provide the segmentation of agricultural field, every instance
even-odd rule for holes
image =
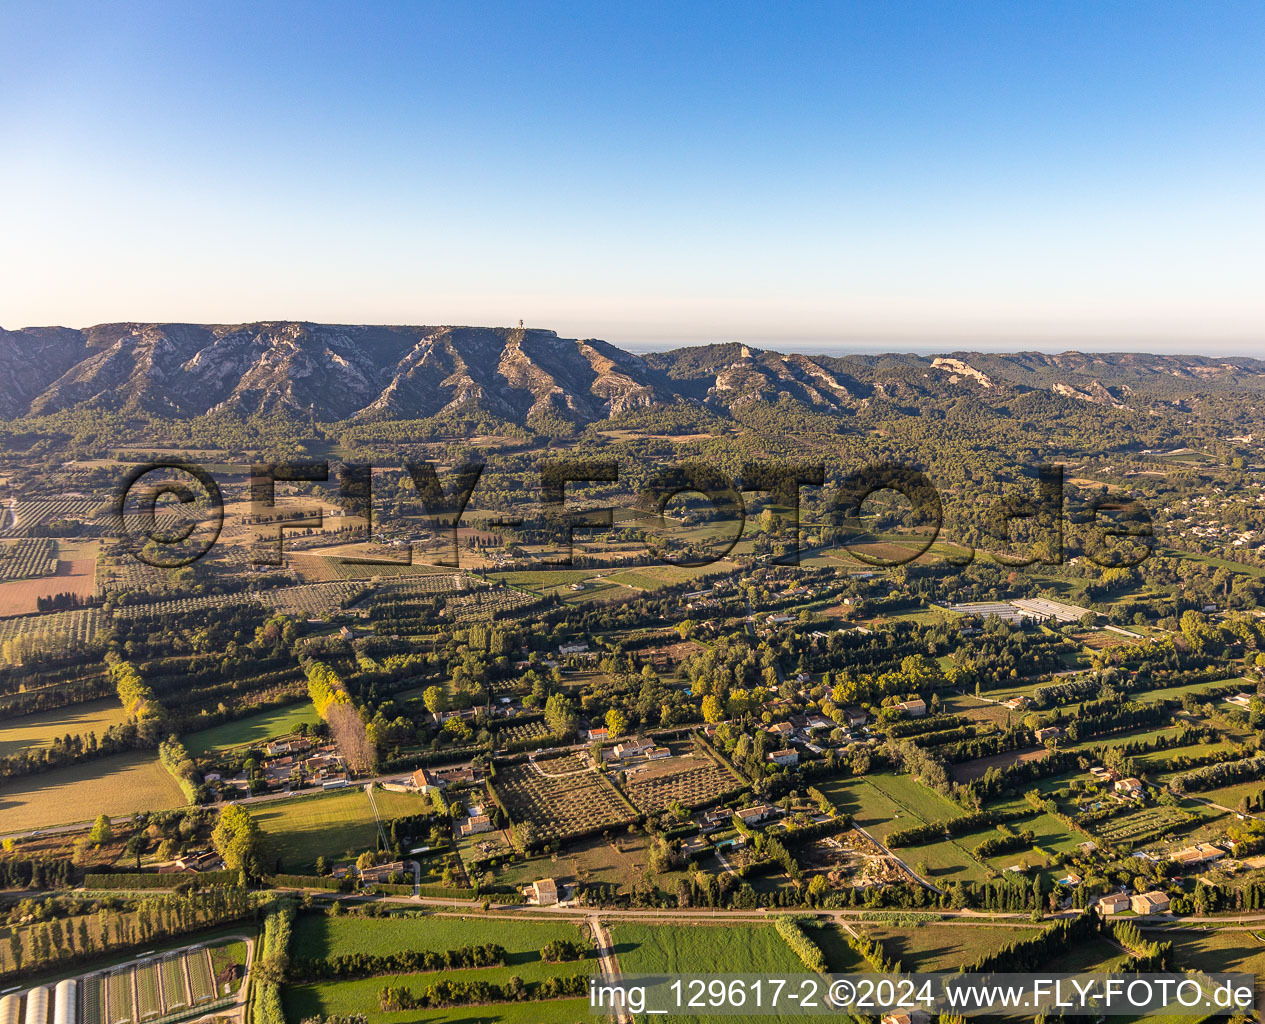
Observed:
[[[250,809],[265,834],[263,863],[271,870],[279,859],[282,872],[303,874],[312,872],[318,856],[353,859],[358,853],[375,848],[377,831],[372,807],[363,789],[356,787],[330,793],[272,801]],[[425,811],[432,805],[419,795],[375,790],[374,800],[384,823],[392,818]]]
[[[308,584],[290,587],[283,587],[259,592],[258,597],[261,602],[277,611],[300,618],[322,618],[342,609],[365,592],[365,585],[356,582],[340,581],[339,582]]]
[[[186,798],[173,778],[161,765],[151,751],[115,755],[10,781],[0,793],[0,815],[5,831],[17,831],[91,820],[101,813],[116,816],[180,806],[186,803]]]
[[[770,924],[745,924],[740,928],[705,925],[653,925],[614,923],[608,926],[621,969],[626,974],[687,973],[699,971],[699,965],[707,965],[707,970],[719,973],[804,973],[804,965]]]
[[[597,830],[625,825],[636,819],[636,813],[604,777],[592,771],[551,778],[539,774],[532,765],[511,765],[500,770],[492,784],[513,821],[531,821],[541,838],[547,840],[575,837]]]
[[[95,542],[74,544],[62,541],[61,545],[63,558],[55,561],[51,572],[25,578],[13,577],[11,582],[0,582],[0,615],[25,615],[39,612],[39,599],[68,593],[85,600],[92,599],[96,590],[95,567]]]
[[[386,918],[330,917],[305,913],[296,920],[291,954],[296,957],[335,956],[348,953],[386,954],[404,948],[440,951],[495,941],[507,949],[507,966],[399,975],[390,977],[390,982],[420,989],[439,980],[460,981],[478,980],[501,985],[515,974],[529,984],[551,976],[587,975],[598,969],[595,956],[571,963],[549,964],[540,960],[539,949],[554,939],[572,940],[592,949],[587,931],[567,922],[536,922],[452,916],[398,915]],[[561,1000],[526,1004],[533,1013],[527,1016],[501,1016],[501,1006],[462,1007],[419,1016],[419,1010],[388,1014],[377,1009],[377,993],[388,980],[382,977],[284,986],[283,997],[288,1020],[297,1021],[315,1015],[367,1013],[370,1024],[392,1024],[422,1020],[538,1021],[548,1024],[590,1019],[584,1000]],[[506,1005],[505,1012],[512,1014],[518,1007]]]
[[[311,701],[304,701],[254,714],[207,729],[185,734],[181,739],[192,756],[196,757],[244,746],[261,744],[273,738],[291,734],[301,725],[315,725],[319,720]]]
[[[245,964],[245,943],[233,942],[209,948],[200,947],[183,950],[131,963],[85,977],[81,985],[82,1007],[79,1024],[138,1024],[189,1008],[196,1008],[234,990],[239,982],[225,986],[224,992],[217,992],[211,965],[213,957],[218,956],[224,964],[237,963],[239,979]]]
[[[0,581],[5,582],[52,575],[56,573],[58,565],[57,542],[47,538],[23,538],[14,541],[0,542]]]
[[[881,941],[889,954],[900,961],[903,970],[924,971],[954,971],[975,961],[979,956],[996,950],[1012,942],[1039,934],[1040,928],[981,925],[977,923],[925,922],[914,926],[893,926],[870,924],[860,926],[865,932]]]
[[[960,815],[963,811],[959,806],[920,783],[913,776],[884,773],[875,773],[864,777],[867,784],[882,793],[894,804],[924,822],[939,820]]]
[[[543,877],[552,877],[560,884],[582,881],[613,886],[623,891],[643,877],[650,861],[650,839],[642,834],[630,834],[620,829],[608,839],[597,836],[570,844],[560,853],[502,862],[497,868],[491,870],[490,883],[520,888]],[[468,863],[472,858],[489,856],[478,849],[477,842],[470,846],[470,840],[462,840],[459,846]],[[487,833],[470,838],[476,841],[500,838],[500,833]],[[666,877],[660,877],[659,886],[667,888],[669,884]],[[508,844],[503,844],[506,852],[510,849]]]
[[[1218,929],[1192,930],[1165,930],[1164,939],[1173,941],[1173,963],[1178,969],[1191,968],[1209,972],[1241,972],[1259,975],[1265,974],[1265,940],[1258,937],[1260,929],[1242,930]]]
[[[538,600],[537,596],[510,588],[500,588],[489,590],[480,590],[448,598],[445,608],[456,622],[491,621],[501,616],[511,616],[523,609],[533,606]]]
[[[772,925],[744,923],[739,927],[701,925],[687,926],[627,924],[611,924],[609,930],[622,974],[697,973],[701,970],[718,973],[783,974],[804,974],[806,969]],[[714,1024],[742,1019],[734,1016],[667,1016],[653,1018],[671,1024]],[[778,1024],[803,1018],[773,1015],[758,1017],[760,1021]]]
[[[655,813],[666,809],[678,802],[689,810],[720,802],[745,788],[744,784],[731,770],[706,754],[691,752],[678,756],[650,762],[625,774],[625,790],[630,801],[644,813]]]
[[[512,743],[534,740],[545,740],[552,735],[547,725],[541,720],[523,722],[511,721],[497,729],[497,741],[500,746]]]
[[[99,501],[87,499],[33,499],[14,501],[7,506],[4,516],[0,520],[0,536],[19,537],[25,536],[30,529],[47,523],[74,519],[88,522],[96,519],[98,513],[110,507]]]
[[[116,698],[103,699],[35,713],[19,717],[5,718],[0,724],[0,758],[24,749],[49,746],[53,740],[67,735],[84,736],[94,732],[100,740],[107,729],[126,720],[126,713]]]
[[[815,783],[840,810],[851,814],[857,824],[881,840],[893,832],[926,822],[946,820],[964,813],[961,809],[908,776],[880,773],[859,778],[819,780]],[[982,863],[972,852],[981,841],[997,834],[995,829],[987,827],[940,841],[898,848],[895,852],[909,865],[938,885],[950,881],[983,881],[989,868],[1000,871],[1015,864],[1045,865],[1047,853],[1066,852],[1085,840],[1047,813],[1024,818],[1020,827],[1035,832],[1035,848],[1026,852],[1003,854]],[[1029,810],[1027,803],[1021,799],[995,805],[1005,810]]]

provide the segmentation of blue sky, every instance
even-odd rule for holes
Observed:
[[[1095,347],[1254,352],[1265,347],[1265,6],[1254,3],[990,3],[506,5],[452,4],[9,4],[0,10],[0,325],[86,324],[119,320],[235,321],[284,318],[352,322],[528,324],[639,346],[726,339],[807,347]]]

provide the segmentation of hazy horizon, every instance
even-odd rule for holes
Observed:
[[[1265,358],[1260,341],[1218,339],[1215,348],[1208,349],[1209,341],[1144,338],[961,337],[821,338],[771,337],[724,334],[696,337],[679,336],[658,338],[639,336],[624,337],[585,330],[563,330],[551,325],[526,323],[525,328],[554,331],[558,336],[603,341],[637,354],[718,344],[744,344],[756,349],[830,356],[893,354],[929,355],[962,352],[993,354],[1084,352],[1101,354],[1126,353],[1147,353],[1197,356],[1211,358]],[[354,326],[457,326],[511,330],[516,323],[460,321],[429,318],[406,320],[326,320],[309,317],[271,317],[203,319],[177,318],[161,320],[130,318],[95,321],[83,324],[53,323],[7,327],[0,323],[0,330],[18,331],[62,328],[83,331],[109,324],[173,324],[232,325],[258,323],[312,323]]]

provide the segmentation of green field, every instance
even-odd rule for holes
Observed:
[[[1174,942],[1173,959],[1176,969],[1193,968],[1209,972],[1241,972],[1265,975],[1265,940],[1258,938],[1259,930],[1226,930],[1165,931],[1163,938]]]
[[[931,922],[913,927],[894,927],[868,924],[857,927],[882,942],[889,955],[899,960],[904,970],[929,971],[954,971],[977,960],[981,955],[997,950],[1013,942],[1036,935],[1041,929],[1029,927],[992,926],[975,923],[963,924],[944,922]]]
[[[625,976],[635,974],[696,973],[805,974],[807,969],[771,925],[745,923],[738,926],[695,925],[691,926],[616,924],[609,928],[621,971]],[[693,1016],[669,1016],[653,1018],[671,1024],[706,1024],[737,1021],[739,1017]],[[775,1024],[800,1018],[761,1016],[758,1020]]]
[[[307,913],[296,920],[292,954],[299,957],[328,956],[359,952],[379,955],[405,948],[443,951],[469,944],[498,943],[508,949],[507,966],[401,975],[302,985],[289,985],[283,990],[287,1019],[294,1023],[310,1016],[367,1012],[371,1024],[399,1024],[416,1021],[496,1021],[553,1024],[588,1018],[586,1001],[573,999],[503,1006],[462,1007],[439,1011],[407,1011],[389,1014],[377,1010],[377,993],[386,984],[405,984],[417,990],[439,980],[480,980],[499,985],[516,975],[529,983],[549,977],[592,973],[598,964],[594,956],[574,963],[548,964],[540,960],[539,949],[553,939],[568,939],[592,947],[587,931],[567,922],[539,922],[471,917],[449,917],[409,914],[386,918],[334,917]]]
[[[843,811],[852,815],[855,822],[881,841],[892,832],[930,821],[942,821],[965,813],[960,807],[919,783],[911,776],[879,773],[861,778],[845,778],[819,781],[815,784]],[[961,837],[897,849],[896,853],[914,869],[925,864],[927,877],[939,884],[949,881],[984,880],[984,867],[970,852],[981,838]]]
[[[184,795],[171,775],[160,765],[153,752],[137,752],[111,756],[10,781],[0,793],[0,828],[9,832],[91,820],[103,813],[113,816],[129,815],[136,812],[172,808],[187,803]]]
[[[280,707],[185,735],[181,738],[190,754],[195,757],[243,746],[261,744],[272,738],[292,734],[300,724],[315,725],[319,720],[312,703],[306,701]]]
[[[361,788],[355,787],[328,794],[279,800],[252,807],[250,812],[265,833],[264,864],[270,871],[279,857],[283,872],[303,874],[311,872],[319,855],[332,860],[375,848],[376,824],[368,796]],[[375,790],[374,799],[383,822],[395,817],[424,812],[431,806],[429,801],[418,795]]]
[[[4,720],[0,727],[0,757],[7,756],[27,748],[42,748],[50,745],[54,739],[67,735],[86,736],[93,731],[100,740],[108,728],[126,721],[126,713],[117,699],[108,698]]]
[[[612,924],[609,929],[621,969],[625,974],[680,973],[698,972],[706,964],[706,971],[721,973],[772,973],[781,972],[804,973],[805,967],[771,925],[745,924],[741,926]]]
[[[568,939],[589,944],[587,932],[570,923],[560,921],[540,922],[517,919],[501,919],[476,916],[401,914],[385,918],[337,917],[314,913],[300,915],[295,923],[290,953],[299,958],[327,957],[355,953],[381,955],[404,948],[442,951],[470,944],[497,942],[511,951],[520,950],[535,951],[552,939]]]

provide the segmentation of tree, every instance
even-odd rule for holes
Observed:
[[[628,723],[626,715],[622,711],[612,708],[606,712],[605,721],[609,736],[612,739],[617,738],[625,733],[627,729]]]
[[[529,821],[522,821],[515,825],[512,832],[512,840],[514,848],[521,854],[526,854],[537,840],[537,833],[534,825]]]
[[[89,834],[89,842],[98,847],[113,840],[113,832],[110,819],[106,814],[102,814],[97,817]]]
[[[710,724],[715,724],[721,722],[724,716],[724,712],[722,704],[719,698],[713,694],[709,694],[703,698],[701,707],[705,721]]]
[[[140,833],[135,833],[128,838],[124,850],[125,854],[135,858],[137,868],[140,868],[142,855],[145,851],[147,846],[147,842],[144,836]]]
[[[447,709],[447,695],[445,690],[436,684],[426,688],[423,693],[423,703],[429,712],[437,713]]]
[[[562,694],[555,693],[548,698],[545,705],[544,715],[546,724],[550,730],[556,737],[574,731],[578,718],[574,703]]]
[[[260,850],[263,834],[258,824],[244,808],[233,804],[221,809],[217,822],[211,837],[212,844],[223,859],[227,868],[252,874],[257,872]]]

